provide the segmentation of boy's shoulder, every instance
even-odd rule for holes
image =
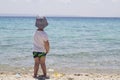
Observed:
[[[47,36],[47,33],[44,31],[40,31],[36,30],[36,33]]]
[[[47,36],[47,33],[44,31],[43,30],[43,35]]]

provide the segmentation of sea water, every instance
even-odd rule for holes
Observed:
[[[50,47],[50,51],[47,55],[46,60],[47,66],[62,68],[78,68],[97,69],[95,68],[102,69],[120,69],[120,18],[108,18],[78,17],[47,17],[47,19],[49,24],[45,29],[45,30],[49,37]],[[33,66],[34,64],[34,60],[32,54],[33,40],[33,36],[36,29],[35,24],[35,17],[0,17],[0,65],[2,65],[6,64],[12,66]]]

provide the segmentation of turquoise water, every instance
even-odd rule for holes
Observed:
[[[82,68],[97,69],[95,68],[104,69],[120,69],[120,18],[99,18],[73,17],[48,17],[47,20],[48,18],[49,25],[45,30],[48,34],[51,47],[50,53],[47,56],[47,61],[46,61],[48,66],[62,68],[62,67],[71,68]],[[34,61],[32,55],[32,50],[33,44],[32,46],[33,35],[36,29],[34,25],[35,19],[35,17],[0,17],[0,64],[7,64],[13,66],[33,66]]]

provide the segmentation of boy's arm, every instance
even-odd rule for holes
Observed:
[[[48,39],[47,41],[44,41],[44,44],[46,45],[44,45],[46,50],[46,54],[47,52],[48,54],[50,47]]]

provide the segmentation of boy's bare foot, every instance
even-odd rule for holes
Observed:
[[[35,76],[34,74],[33,78],[37,78],[36,74]]]

